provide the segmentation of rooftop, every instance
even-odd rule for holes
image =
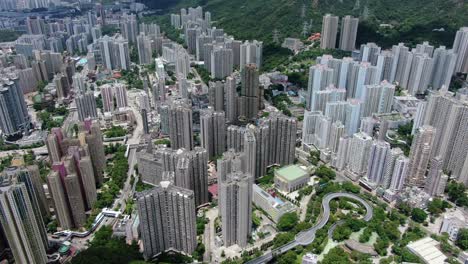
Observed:
[[[300,178],[309,175],[309,173],[297,165],[289,165],[275,171],[275,175],[285,179],[285,180],[292,181]]]
[[[437,264],[441,264],[445,262],[446,257],[437,247],[440,243],[429,237],[427,237],[420,240],[411,243],[406,246],[411,252],[415,254],[422,259],[424,263]]]

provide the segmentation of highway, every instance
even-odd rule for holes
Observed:
[[[368,221],[372,219],[373,213],[373,209],[371,205],[363,199],[356,195],[348,193],[330,193],[325,196],[322,201],[322,213],[321,217],[316,225],[307,230],[301,232],[297,234],[294,240],[286,244],[267,253],[262,256],[247,262],[249,264],[259,264],[266,263],[271,260],[275,256],[280,255],[292,249],[297,246],[301,245],[305,246],[310,244],[314,241],[316,232],[320,229],[324,227],[328,222],[330,217],[330,204],[331,200],[338,198],[347,198],[355,200],[365,206],[366,210],[366,214],[363,219],[364,221]]]

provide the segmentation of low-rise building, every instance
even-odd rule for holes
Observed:
[[[409,243],[407,246],[410,252],[418,256],[424,263],[431,264],[443,264],[447,258],[438,248],[439,242],[429,237],[425,237],[425,238]]]
[[[281,200],[279,197],[274,197],[264,190],[257,185],[253,183],[253,201],[255,205],[265,211],[271,218],[274,222],[278,222],[282,215],[289,212],[293,212],[297,210],[297,207],[290,202]]]
[[[304,44],[300,39],[294,38],[285,38],[282,44],[282,47],[285,48],[289,49],[294,52],[297,52],[304,48]]]
[[[306,185],[310,181],[310,176],[308,172],[297,165],[289,165],[275,171],[274,174],[275,175],[274,179],[275,187],[279,190],[285,192],[292,192],[297,190],[301,188]]]
[[[457,239],[458,233],[461,228],[467,228],[468,224],[465,217],[464,213],[458,209],[457,210],[444,214],[443,220],[440,228],[439,233],[444,233],[444,232],[448,234],[450,240],[454,241]]]
[[[307,253],[303,256],[302,260],[302,264],[317,264],[318,262],[318,256],[315,254],[310,253]]]

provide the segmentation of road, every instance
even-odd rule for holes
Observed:
[[[137,111],[138,107],[136,103],[137,98],[135,93],[130,93],[133,95],[129,101],[129,104],[135,116],[136,124],[135,128],[132,135],[127,142],[130,147],[127,159],[128,159],[129,169],[127,174],[127,178],[125,182],[124,187],[121,194],[118,199],[114,202],[113,208],[119,204],[120,204],[120,211],[124,212],[126,206],[126,202],[128,198],[132,198],[133,193],[138,179],[136,177],[133,186],[130,184],[132,176],[134,173],[134,168],[137,160],[136,157],[136,150],[135,145],[139,144],[141,136],[143,135],[143,124],[141,116],[139,112]]]
[[[373,209],[371,205],[363,199],[356,195],[348,193],[330,193],[325,196],[322,201],[322,212],[321,217],[316,225],[309,229],[301,232],[297,234],[294,240],[274,250],[267,253],[260,257],[247,262],[249,264],[257,264],[266,263],[270,260],[275,256],[280,255],[292,249],[297,246],[301,245],[305,246],[310,244],[314,241],[316,232],[325,226],[329,220],[330,216],[330,201],[334,199],[343,197],[355,200],[359,202],[365,206],[366,210],[366,214],[363,219],[364,221],[368,221],[372,219],[373,213]]]

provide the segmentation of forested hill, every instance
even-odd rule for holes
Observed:
[[[450,47],[453,41],[454,32],[461,26],[468,26],[468,1],[460,0],[312,0],[305,1],[298,0],[160,0],[139,0],[153,8],[163,8],[165,12],[177,12],[181,7],[200,6],[212,13],[214,25],[222,28],[239,39],[261,39],[267,42],[271,41],[273,30],[278,29],[280,39],[288,36],[301,37],[304,23],[312,21],[310,32],[320,32],[322,15],[328,13],[340,16],[348,15],[359,16],[361,20],[358,35],[358,44],[369,41],[373,41],[387,47],[400,41],[412,44],[425,40],[429,40],[434,44],[444,44]],[[387,24],[392,27],[381,27],[380,24]],[[433,31],[441,28],[445,31]]]

